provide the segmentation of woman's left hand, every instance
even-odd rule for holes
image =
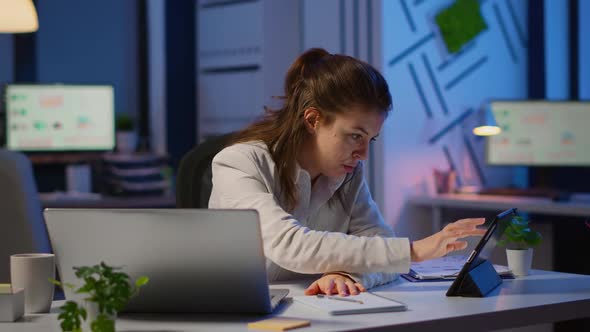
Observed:
[[[311,284],[305,291],[305,295],[327,294],[326,295],[338,294],[342,296],[355,295],[366,291],[365,287],[361,284],[356,282],[350,278],[341,274],[331,273],[323,276]]]
[[[476,227],[485,224],[485,218],[469,218],[459,220],[449,224],[440,231],[426,238],[412,242],[411,251],[411,262],[420,262],[426,260],[438,258],[443,256],[451,252],[467,248],[467,242],[459,239],[471,236],[483,236],[487,230]]]

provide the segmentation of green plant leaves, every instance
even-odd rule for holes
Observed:
[[[91,323],[91,328],[92,332],[115,332],[115,325],[113,320],[109,319],[106,315],[102,314],[98,316],[96,320]]]
[[[115,126],[116,130],[121,131],[130,131],[134,130],[135,126],[135,122],[133,118],[130,115],[126,114],[119,114],[116,118],[115,122]]]
[[[62,287],[62,283],[53,278],[48,278],[48,281],[53,284],[57,286]]]
[[[62,312],[58,315],[58,319],[62,321],[60,325],[63,331],[71,331],[76,332],[81,331],[81,321],[86,320],[87,314],[85,309],[78,306],[76,302],[72,301],[67,301],[65,305],[61,307]]]
[[[79,278],[84,280],[84,284],[76,290],[76,293],[84,293],[89,295],[85,300],[98,304],[98,315],[96,320],[91,323],[91,329],[95,332],[114,332],[114,321],[108,317],[114,316],[125,307],[130,298],[138,292],[140,288],[149,282],[149,278],[144,276],[140,277],[132,285],[129,281],[129,277],[126,273],[118,272],[121,268],[117,267],[111,267],[102,262],[98,265],[78,267],[74,267],[75,275]],[[61,326],[63,331],[81,331],[80,324],[82,320],[86,320],[87,313],[85,309],[81,308],[73,301],[69,301],[61,308],[62,312],[57,318],[62,321]],[[48,280],[54,284],[61,286],[63,284],[53,278]],[[72,289],[76,289],[74,285],[66,285]]]
[[[540,233],[531,229],[529,225],[530,221],[520,216],[513,216],[510,220],[504,221],[506,227],[500,241],[498,241],[498,245],[509,247],[516,249],[526,249],[538,245],[542,241],[542,237]]]
[[[136,288],[139,288],[145,285],[149,282],[149,278],[144,276],[139,278],[138,278],[135,283]]]
[[[533,231],[529,229],[529,233],[528,231],[525,235],[525,243],[526,241],[529,245],[530,246],[535,246],[541,243],[542,239],[542,238],[541,234],[535,231]]]

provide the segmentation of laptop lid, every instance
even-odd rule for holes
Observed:
[[[122,267],[133,281],[140,276],[147,276],[151,280],[128,305],[125,312],[178,313],[208,312],[267,313],[271,311],[258,213],[254,210],[170,209],[46,209],[44,213],[48,231],[62,281],[81,286],[81,281],[76,278],[72,267],[94,265],[103,261],[110,266]],[[65,289],[66,299],[81,299],[81,295]]]

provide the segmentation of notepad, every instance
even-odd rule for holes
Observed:
[[[310,326],[310,321],[308,320],[293,319],[273,318],[263,320],[251,323],[247,325],[249,329],[255,329],[275,331],[284,331],[302,327]]]
[[[0,284],[0,294],[12,294],[13,292],[11,285],[12,284]]]
[[[364,292],[357,295],[351,295],[344,298],[349,299],[353,299],[357,302],[347,301],[342,301],[325,297],[322,298],[314,296],[297,296],[293,297],[294,301],[304,304],[325,312],[331,315],[344,315],[349,314],[372,313],[382,312],[403,311],[407,309],[407,306],[403,303],[378,295],[368,292]]]

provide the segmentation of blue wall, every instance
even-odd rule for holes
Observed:
[[[0,84],[2,83],[11,82],[13,79],[13,49],[12,36],[7,34],[0,34]]]
[[[447,50],[435,20],[436,15],[456,1],[418,1],[402,0],[384,2],[383,15],[383,55],[387,66],[384,71],[390,86],[395,108],[385,127],[386,163],[392,170],[386,182],[390,192],[386,197],[395,197],[396,204],[387,205],[391,215],[400,210],[405,195],[433,191],[432,169],[456,169],[460,185],[508,185],[512,180],[511,168],[485,167],[484,154],[485,148],[484,141],[470,133],[476,118],[470,115],[489,99],[521,99],[527,97],[527,3],[523,1],[482,1],[478,15],[484,20],[487,28],[469,40],[459,52],[452,54]]]
[[[36,2],[39,19],[39,29],[36,33],[37,43],[37,78],[38,82],[88,83],[115,84],[115,103],[116,111],[137,114],[137,80],[138,76],[137,63],[137,1],[103,0],[97,1],[53,0]]]
[[[579,35],[578,33],[579,41],[579,76],[580,80],[579,91],[579,95],[580,99],[590,100],[590,37],[590,21],[587,16],[590,12],[590,1],[584,0],[579,0],[578,21],[580,25]]]

